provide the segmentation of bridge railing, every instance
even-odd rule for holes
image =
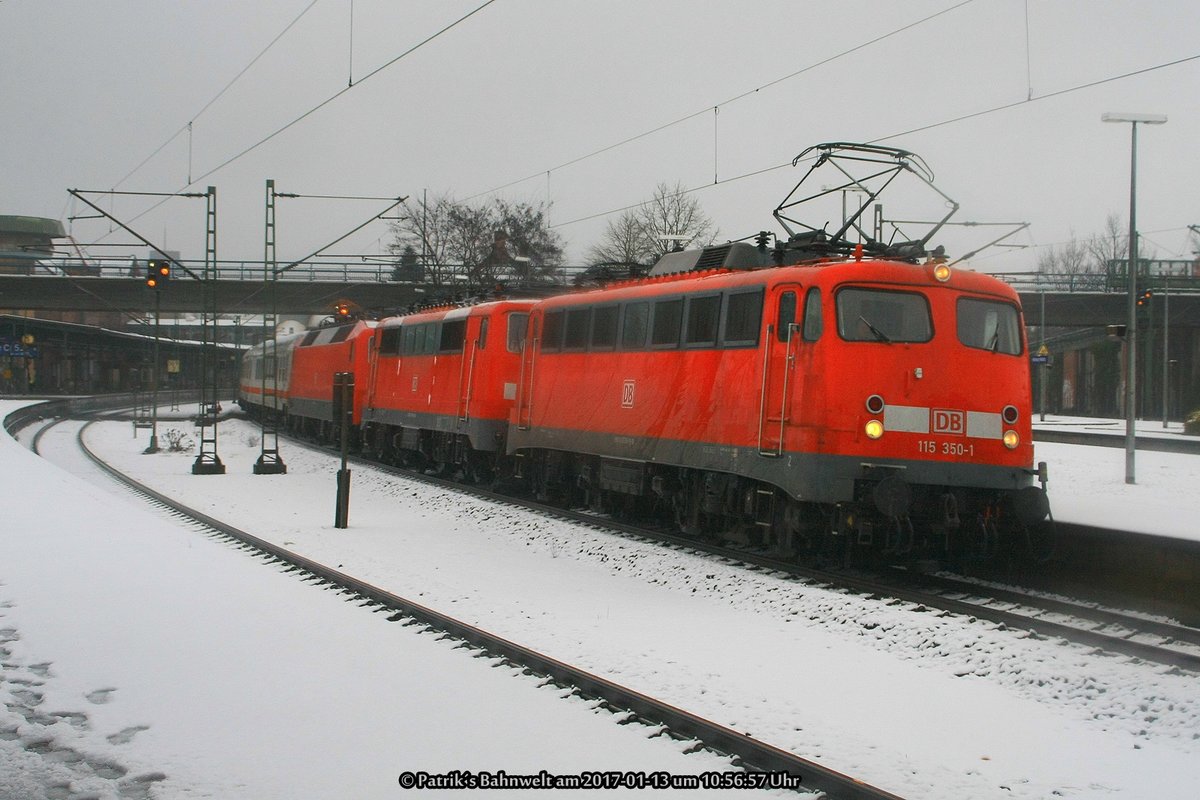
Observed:
[[[342,260],[338,261],[312,261],[299,264],[277,274],[278,280],[293,282],[392,283],[401,282],[416,282],[420,275],[407,274],[394,263]],[[138,258],[102,259],[56,258],[40,260],[22,268],[21,273],[33,276],[64,276],[136,279],[145,276],[146,260]],[[244,281],[260,281],[264,279],[264,263],[251,261],[218,261],[215,266],[217,280]],[[198,275],[202,274],[205,266],[202,261],[176,260],[175,279],[188,279],[180,267]]]
[[[1033,293],[1040,292],[1073,293],[1079,292],[1124,293],[1128,285],[1127,259],[1108,261],[1105,271],[1082,271],[1071,273],[1030,272],[1008,273],[992,273],[993,277],[1003,280],[1018,291]],[[1200,260],[1178,260],[1140,259],[1137,272],[1137,287],[1174,293],[1200,293]]]

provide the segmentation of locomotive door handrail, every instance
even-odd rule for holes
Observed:
[[[792,318],[787,320],[781,319],[767,326],[763,354],[758,433],[758,454],[764,457],[780,457],[784,451],[786,427],[789,423],[790,395],[794,388],[791,379],[796,357],[795,350],[800,326],[795,320],[795,313],[799,308],[800,287],[790,284],[775,287],[776,291],[771,293],[770,297],[776,310],[780,307],[779,300],[790,292],[794,299]],[[776,437],[771,437],[776,419],[771,412],[778,407],[778,428]],[[775,333],[786,325],[786,335],[781,341]]]
[[[459,419],[463,422],[469,421],[470,415],[470,405],[473,382],[473,376],[475,363],[479,342],[477,337],[471,344],[471,351],[469,361],[466,365],[466,381],[465,392],[461,393]],[[461,375],[460,377],[460,389],[462,385]]]
[[[523,345],[524,349],[521,355],[521,365],[516,403],[517,409],[517,426],[519,430],[527,430],[531,427],[533,379],[536,355],[540,340],[538,335],[539,327],[539,321],[536,316],[531,315],[528,323],[529,329],[534,335],[526,339]],[[525,379],[528,373],[528,381]]]
[[[374,408],[379,358],[377,338],[382,339],[382,329],[378,329],[367,336],[367,358],[369,366],[369,374],[366,398],[363,408]]]

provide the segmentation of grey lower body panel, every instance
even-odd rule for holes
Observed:
[[[327,422],[332,421],[333,413],[333,404],[331,400],[318,400],[306,398],[294,397],[289,400],[289,413],[293,416],[299,416]]]
[[[508,426],[507,421],[470,418],[464,420],[452,415],[444,415],[389,409],[369,408],[363,411],[363,422],[392,426],[400,428],[432,431],[466,436],[473,449],[485,452],[494,452],[501,449]]]
[[[779,455],[763,456],[754,448],[557,429],[513,430],[509,433],[508,452],[512,453],[528,448],[543,448],[634,461],[731,473],[775,485],[798,500],[822,503],[846,502],[853,499],[856,481],[895,476],[912,485],[999,490],[1015,490],[1032,485],[1032,472],[1026,469],[959,462],[881,460],[819,453],[785,452]]]

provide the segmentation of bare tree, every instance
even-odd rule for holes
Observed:
[[[644,264],[648,262],[649,256],[643,243],[642,228],[633,210],[626,210],[617,219],[608,221],[605,232],[600,242],[589,249],[586,258],[590,264]]]
[[[600,242],[588,251],[588,259],[594,263],[632,263],[651,264],[664,254],[680,247],[711,245],[718,232],[713,222],[703,211],[699,202],[688,194],[680,182],[676,182],[673,187],[663,182],[658,184],[651,198],[636,208],[626,211],[614,222],[610,222]]]
[[[390,246],[392,253],[401,254],[408,248],[417,253],[426,280],[436,286],[450,285],[485,286],[500,279],[510,280],[517,271],[523,278],[534,278],[552,273],[561,264],[563,249],[561,236],[546,226],[546,206],[509,202],[499,199],[484,205],[473,205],[455,200],[450,195],[440,195],[433,198],[406,205],[406,216],[392,225],[393,240]]]
[[[1090,243],[1081,243],[1072,232],[1070,240],[1064,243],[1050,248],[1039,255],[1037,269],[1044,276],[1042,280],[1048,287],[1068,291],[1103,288],[1104,283],[1104,272],[1096,273],[1096,261],[1089,249]]]

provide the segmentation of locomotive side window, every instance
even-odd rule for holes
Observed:
[[[544,324],[544,333],[541,346],[542,350],[549,351],[557,351],[561,348],[564,328],[564,320],[565,312],[561,310],[546,312]]]
[[[615,347],[617,331],[617,325],[619,306],[613,305],[595,308],[592,315],[591,348],[595,350],[610,350]]]
[[[650,306],[649,302],[633,302],[625,305],[621,336],[621,348],[627,350],[644,348],[648,331]]]
[[[820,289],[814,287],[809,289],[805,298],[804,316],[802,334],[805,341],[817,341],[823,333],[823,315]]]
[[[1006,303],[982,300],[966,297],[959,297],[957,305],[957,333],[959,341],[965,346],[1013,355],[1018,355],[1021,351],[1020,326],[1019,315],[1016,308]]]
[[[401,354],[401,347],[402,339],[405,329],[398,327],[384,329],[381,333],[378,354],[381,356],[392,356]]]
[[[932,337],[932,326],[928,302],[924,295],[918,293],[859,288],[845,288],[836,293],[838,333],[844,340],[887,343],[904,342],[928,342]]]
[[[447,353],[453,353],[462,352],[465,340],[466,318],[453,320],[447,320],[442,324],[438,352]]]
[[[654,303],[654,312],[651,333],[651,347],[675,347],[679,344],[683,307],[683,298],[668,300],[659,300]]]
[[[796,293],[792,291],[788,291],[781,294],[779,298],[776,337],[779,342],[787,342],[791,334],[791,326],[796,322],[796,310],[797,306]]]
[[[720,294],[709,296],[690,296],[687,301],[687,315],[685,335],[685,343],[690,346],[715,346],[717,336],[721,302]]]
[[[726,346],[757,346],[762,314],[763,298],[762,289],[747,292],[731,293],[726,301],[723,332],[721,338],[722,344]]]
[[[425,323],[405,328],[404,339],[402,349],[404,355],[429,355],[437,352],[439,340],[440,326],[436,323]]]
[[[480,350],[486,349],[487,337],[489,326],[489,317],[483,317],[480,322],[480,329],[477,341],[477,345]]]
[[[513,353],[521,352],[524,348],[529,313],[509,313],[508,317],[506,342],[508,352]]]
[[[591,311],[590,307],[572,308],[567,313],[563,350],[583,350],[587,344],[590,323]]]

